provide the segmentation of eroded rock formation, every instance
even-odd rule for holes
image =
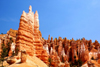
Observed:
[[[47,51],[43,49],[43,45],[41,39],[42,35],[40,31],[39,30],[39,24],[38,13],[36,10],[35,15],[32,11],[32,7],[30,5],[29,9],[29,13],[25,13],[23,10],[23,12],[20,19],[20,23],[18,31],[18,34],[16,42],[16,48],[19,48],[19,51],[23,50],[27,51],[25,52],[31,56],[35,56],[41,59],[46,63],[48,62],[48,56]]]
[[[78,60],[81,59],[81,61],[85,63],[86,62],[90,60],[91,60],[92,55],[95,59],[100,59],[100,45],[96,39],[94,43],[92,43],[92,40],[87,40],[84,38],[76,40],[73,39],[69,40],[65,37],[63,40],[60,36],[58,39],[56,37],[53,41],[53,37],[51,37],[51,39],[49,34],[48,40],[47,40],[43,38],[42,37],[41,31],[39,29],[39,18],[37,10],[34,15],[34,12],[32,12],[32,8],[30,5],[29,9],[29,13],[26,13],[24,10],[23,12],[20,19],[20,22],[18,31],[16,30],[11,29],[6,33],[8,34],[4,34],[0,35],[0,54],[1,56],[2,46],[1,44],[5,44],[6,47],[9,41],[10,42],[11,39],[13,41],[10,43],[9,56],[12,56],[12,52],[16,52],[14,51],[18,48],[19,53],[17,54],[22,56],[18,57],[20,56],[17,57],[20,58],[22,63],[26,62],[26,54],[27,54],[32,57],[35,56],[42,60],[43,61],[47,64],[51,64],[51,66],[56,67],[60,66],[64,67],[62,66],[68,67],[69,65],[69,63],[67,62],[73,63]],[[11,64],[14,63],[15,63],[16,59],[15,61],[11,60],[14,58],[11,59],[7,62]],[[48,58],[52,60],[51,62],[49,61],[48,63]],[[100,62],[100,60],[97,61]],[[13,61],[11,62],[9,62],[9,61]]]
[[[21,51],[21,63],[22,63],[26,62],[27,58],[26,60],[27,56],[26,51]]]
[[[19,50],[19,51],[23,50],[27,51],[25,52],[31,56],[35,55],[34,54],[34,50],[33,39],[33,34],[34,30],[33,32],[34,28],[33,25],[34,27],[34,14],[33,14],[31,6],[29,8],[29,13],[26,14],[23,10],[23,12],[21,16],[20,21],[18,32],[18,36],[16,42],[16,49],[18,46]]]
[[[41,42],[40,37],[41,37],[39,33],[39,25],[38,12],[36,11],[34,15],[34,31],[33,35],[34,39],[34,44],[33,42],[34,45],[35,53],[37,57],[41,58],[41,54],[43,49],[43,44]]]

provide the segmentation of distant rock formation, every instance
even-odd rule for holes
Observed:
[[[41,31],[39,29],[39,16],[37,10],[34,15],[34,12],[32,12],[32,8],[30,5],[29,9],[29,13],[26,13],[24,10],[21,16],[18,30],[15,30],[11,29],[6,33],[8,34],[0,34],[0,54],[1,56],[2,48],[2,44],[6,44],[5,45],[7,48],[7,44],[10,42],[9,56],[12,56],[13,52],[16,53],[17,53],[17,47],[18,49],[18,57],[16,58],[20,58],[22,63],[26,63],[28,61],[26,57],[28,56],[29,57],[37,57],[47,64],[48,64],[54,67],[62,66],[69,67],[70,63],[68,62],[73,63],[76,61],[82,59],[80,60],[84,63],[91,60],[92,56],[95,59],[99,59],[98,62],[99,64],[100,62],[100,45],[98,41],[96,39],[95,42],[92,42],[92,40],[87,40],[84,38],[76,40],[73,39],[73,38],[70,40],[69,41],[66,37],[62,39],[61,37],[55,38],[54,41],[52,36],[50,39],[50,35],[49,35],[47,40],[43,38],[42,37]],[[16,59],[15,58],[11,58],[10,60],[9,58],[7,62],[10,64],[15,63]],[[32,61],[35,59],[31,59]],[[12,40],[12,42],[9,41]]]

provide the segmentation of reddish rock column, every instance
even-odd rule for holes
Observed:
[[[26,14],[23,10],[23,14],[21,15],[19,27],[18,31],[18,35],[16,43],[16,47],[20,48],[19,49],[19,51],[23,50],[27,51],[25,52],[31,56],[35,55],[34,54],[34,50],[33,41],[33,32],[34,18],[34,14],[33,14],[31,6],[29,8],[29,13]]]

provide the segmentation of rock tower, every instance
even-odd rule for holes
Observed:
[[[23,12],[20,19],[19,29],[18,30],[18,34],[16,42],[16,48],[19,48],[19,52],[23,50],[25,50],[28,55],[32,56],[36,56],[42,60],[46,63],[47,63],[48,59],[48,55],[44,49],[43,50],[43,45],[41,41],[41,36],[42,36],[40,31],[39,30],[39,24],[38,13],[36,10],[35,15],[32,11],[32,7],[30,5],[29,9],[29,13],[26,13],[24,10]],[[42,54],[43,51],[45,54]],[[46,59],[43,59],[44,58]]]
[[[39,25],[38,12],[36,11],[34,15],[34,31],[33,36],[34,34],[34,44],[33,42],[35,50],[35,55],[40,58],[41,56],[42,51],[43,47],[43,44],[41,43],[39,30]]]
[[[28,53],[26,54],[30,54],[28,55],[33,56],[34,54],[34,48],[33,41],[34,37],[33,39],[34,25],[34,13],[32,12],[32,8],[30,5],[29,9],[29,13],[25,13],[25,11],[23,11],[22,15],[21,15],[19,27],[18,32],[18,36],[16,42],[16,49],[18,46],[19,50],[19,51],[24,50]]]

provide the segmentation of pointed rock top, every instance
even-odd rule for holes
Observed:
[[[35,15],[38,15],[38,13],[36,9]]]
[[[24,12],[23,10],[22,16],[26,16],[25,10]]]
[[[32,6],[30,4],[29,8],[29,12],[32,12]]]

